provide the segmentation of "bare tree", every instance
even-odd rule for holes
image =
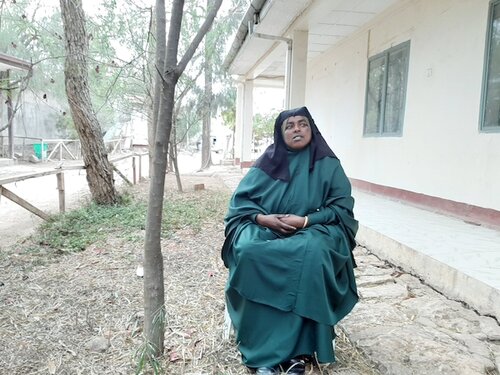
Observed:
[[[89,41],[86,31],[84,14],[81,0],[60,0],[61,14],[63,23],[66,54],[65,65],[65,87],[72,116],[82,147],[82,154],[88,183],[92,198],[97,204],[112,204],[117,203],[118,195],[114,185],[112,166],[108,159],[102,135],[101,128],[92,105],[90,97],[87,60]]]
[[[223,0],[216,0],[213,7],[209,11],[203,24],[180,60],[178,61],[178,51],[184,4],[184,0],[173,0],[164,66],[157,66],[157,70],[161,72],[157,77],[157,83],[161,88],[161,98],[159,103],[153,152],[153,166],[150,184],[144,254],[144,281],[145,337],[149,345],[153,348],[154,356],[158,356],[163,352],[165,304],[164,297],[163,259],[161,249],[161,227],[165,181],[170,136],[172,125],[176,84],[203,38],[210,28]],[[163,29],[159,22],[164,22],[165,0],[156,0],[157,18],[157,30]],[[157,40],[162,36],[157,35]]]
[[[202,141],[201,164],[201,170],[206,169],[210,167],[212,163],[211,154],[211,131],[212,101],[212,77],[213,73],[212,68],[212,60],[213,48],[211,48],[208,38],[205,38],[204,55],[204,85],[203,112]],[[214,0],[207,0],[207,8],[210,8],[211,4]]]

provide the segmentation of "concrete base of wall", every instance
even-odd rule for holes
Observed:
[[[252,161],[242,161],[240,164],[240,165],[242,169],[245,168],[249,168],[253,166],[254,162]]]
[[[441,198],[413,192],[406,190],[380,185],[357,179],[351,179],[352,185],[357,188],[363,191],[383,196],[392,199],[398,200],[435,212],[451,216],[479,225],[484,225],[496,229],[500,229],[500,211]]]

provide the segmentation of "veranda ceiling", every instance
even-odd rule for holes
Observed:
[[[253,26],[254,33],[271,35],[290,38],[292,30],[308,30],[308,61],[323,53],[340,41],[355,32],[378,14],[400,0],[253,0],[242,22],[224,63],[230,74],[244,76],[248,79],[282,82],[285,72],[286,43],[273,40],[259,38],[254,35],[249,35],[248,28]]]

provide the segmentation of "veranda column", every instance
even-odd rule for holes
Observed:
[[[253,117],[253,81],[247,80],[244,84],[244,93],[242,135],[242,150],[241,167],[244,168],[250,167],[252,163],[252,157],[251,153],[252,147],[252,139]]]
[[[236,120],[234,136],[234,158],[235,164],[239,165],[242,159],[242,153],[243,137],[242,139],[243,131],[243,119],[244,105],[243,107],[244,99],[244,84],[242,81],[238,81],[237,84],[236,110]]]
[[[293,42],[291,70],[290,95],[290,108],[296,108],[305,105],[306,80],[307,68],[308,33],[309,32],[297,30],[293,32]]]

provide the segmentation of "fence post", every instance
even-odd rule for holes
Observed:
[[[44,157],[44,142],[42,137],[40,145],[41,147],[41,161],[43,162],[45,158]]]
[[[59,196],[59,210],[61,213],[65,212],[65,195],[64,176],[64,172],[61,171],[56,174],[57,180],[57,185]]]
[[[142,155],[140,154],[138,155],[139,159],[139,182],[141,182],[142,178]]]
[[[135,156],[132,156],[132,161],[133,177],[133,184],[137,184],[137,180],[136,165],[136,160]]]

